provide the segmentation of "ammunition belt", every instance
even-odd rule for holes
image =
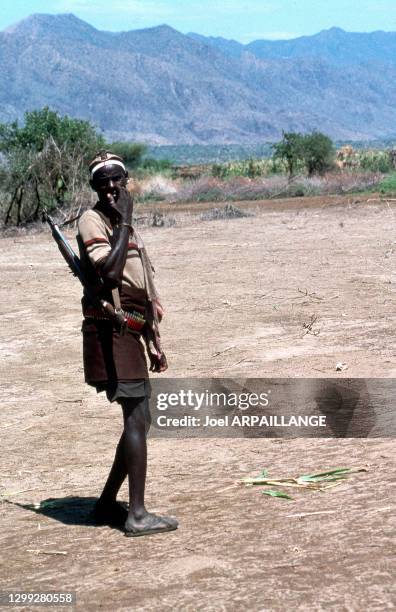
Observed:
[[[126,322],[127,327],[132,330],[138,332],[142,330],[146,322],[146,320],[142,314],[136,310],[131,311],[124,311],[124,315]],[[84,313],[84,318],[86,319],[103,320],[107,321],[111,320],[110,316],[106,313],[99,309],[88,307]]]

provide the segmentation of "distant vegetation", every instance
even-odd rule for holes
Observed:
[[[380,193],[387,194],[396,194],[396,172],[392,172],[392,173],[388,175],[378,184],[378,188],[380,192]]]
[[[26,114],[23,125],[16,123],[0,124],[0,213],[4,225],[18,225],[41,219],[42,210],[54,211],[64,219],[74,216],[93,203],[95,196],[88,186],[87,163],[97,151],[104,148],[111,150],[123,157],[131,175],[138,181],[137,200],[148,202],[165,201],[229,202],[281,197],[293,197],[375,190],[385,193],[396,193],[396,151],[392,149],[358,149],[348,145],[337,148],[327,135],[315,131],[310,134],[285,132],[278,143],[262,145],[263,156],[239,160],[191,165],[171,163],[172,155],[169,147],[160,149],[170,157],[163,160],[152,155],[153,149],[141,143],[127,142],[106,143],[89,122],[62,116],[46,107]],[[227,147],[211,147],[212,151],[225,154]],[[238,147],[240,155],[254,150]],[[184,155],[188,154],[188,147],[178,148]]]
[[[238,176],[251,178],[264,177],[279,174],[287,174],[289,178],[305,174],[311,177],[333,171],[363,172],[388,173],[393,170],[396,159],[392,153],[393,149],[385,150],[371,150],[354,148],[350,145],[341,146],[338,150],[330,139],[325,135],[318,132],[304,135],[297,133],[284,133],[280,142],[271,145],[272,157],[264,159],[251,159],[239,161],[212,164],[212,175],[221,178],[230,178]]]
[[[126,165],[130,171],[134,171],[137,176],[141,177],[146,175],[169,170],[172,168],[172,162],[167,159],[158,159],[148,155],[148,149],[147,145],[141,143],[125,142],[114,142],[108,144],[107,147],[113,152],[121,156],[124,160]]]
[[[270,159],[273,154],[273,142],[263,142],[265,143],[214,145],[209,144],[207,145],[198,144],[190,145],[165,145],[147,146],[147,154],[151,159],[160,160],[165,158],[175,165],[216,164],[238,161]],[[346,146],[352,146],[354,150],[361,151],[378,151],[396,148],[396,138],[390,139],[363,141],[334,141],[334,145],[336,149]]]
[[[186,165],[201,164],[222,163],[226,162],[268,158],[272,155],[271,143],[268,142],[260,144],[254,144],[206,145],[199,144],[193,145],[166,145],[148,146],[148,154],[152,159],[160,160],[164,158],[168,159],[175,165]]]
[[[282,159],[286,164],[290,178],[295,174],[299,165],[302,165],[309,176],[316,174],[322,174],[326,171],[331,169],[333,165],[335,156],[335,149],[332,141],[328,136],[319,132],[315,131],[310,134],[304,134],[290,132],[288,133],[284,132],[281,141],[273,145],[275,159]]]
[[[144,144],[119,142],[108,144],[89,122],[62,116],[46,107],[42,109],[26,113],[22,126],[17,121],[7,124],[0,124],[0,152],[1,156],[0,173],[0,209],[1,221],[6,225],[17,225],[39,220],[43,210],[63,212],[65,218],[73,214],[78,214],[81,208],[92,202],[93,195],[88,188],[88,162],[101,149],[107,148],[122,156],[130,170],[140,177],[169,170],[172,164],[166,160],[156,160],[145,156],[147,148]]]

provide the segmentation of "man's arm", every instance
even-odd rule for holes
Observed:
[[[104,260],[98,266],[98,270],[104,282],[108,287],[113,288],[121,285],[122,278],[122,274],[127,258],[133,207],[133,201],[126,189],[121,189],[119,195],[117,202],[115,202],[112,196],[109,196],[109,203],[117,211],[119,218],[119,223],[113,228],[113,238],[111,250]]]
[[[114,288],[121,285],[122,277],[122,272],[124,268],[128,251],[128,244],[130,232],[129,227],[124,225],[114,227],[113,236],[114,241],[110,253],[103,262],[98,264],[98,271],[105,285],[113,289]]]

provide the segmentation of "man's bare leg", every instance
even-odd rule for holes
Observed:
[[[178,524],[175,519],[168,517],[161,517],[147,512],[144,501],[147,464],[147,442],[146,438],[147,416],[147,399],[138,398],[134,399],[130,398],[122,403],[124,422],[124,458],[128,474],[129,486],[129,511],[125,526],[125,534],[132,536],[144,535],[177,529]]]
[[[112,467],[101,495],[95,507],[94,514],[98,523],[110,524],[116,526],[120,526],[124,524],[127,518],[128,514],[126,507],[117,502],[116,499],[119,490],[127,475],[127,469],[124,456],[124,431],[118,443],[115,456]]]
[[[138,520],[142,518],[147,512],[144,504],[145,486],[147,467],[146,415],[145,412],[145,401],[141,398],[128,398],[122,402],[122,406],[124,421],[123,443],[124,461],[128,476],[129,484],[129,516],[133,517]]]
[[[100,499],[104,501],[114,502],[121,487],[128,473],[124,457],[124,432],[123,432],[118,443],[115,456],[112,467],[101,495]]]
[[[124,424],[124,430],[118,443],[112,467],[101,495],[95,507],[95,515],[98,521],[115,525],[124,525],[128,517],[128,512],[126,508],[116,502],[117,495],[128,473],[132,474],[129,487],[129,496],[131,501],[130,510],[136,518],[141,518],[146,512],[144,505],[144,495],[147,464],[146,423],[146,417],[145,406],[141,398],[124,398],[121,403],[123,412]]]

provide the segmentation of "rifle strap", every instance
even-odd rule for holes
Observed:
[[[83,213],[81,213],[76,216],[69,219],[61,223],[59,226],[61,228],[65,227],[76,221],[81,217]]]

